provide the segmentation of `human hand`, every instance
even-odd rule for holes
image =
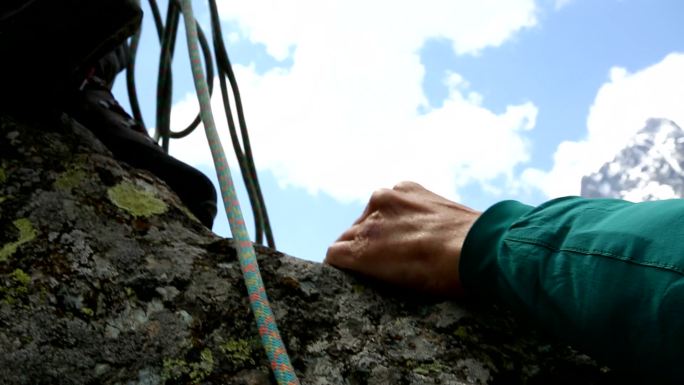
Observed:
[[[375,191],[361,217],[328,248],[325,262],[340,268],[354,271],[379,280],[407,288],[438,295],[456,297],[462,295],[459,273],[459,262],[462,248],[466,235],[481,213],[446,199],[425,189],[421,185],[411,182],[401,182],[392,189],[382,189]]]

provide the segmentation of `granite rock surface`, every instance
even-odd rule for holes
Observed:
[[[154,176],[117,161],[88,130],[65,117],[39,120],[19,119],[0,114],[0,353],[0,379],[3,384],[251,384],[274,384],[260,343],[231,240],[218,237],[190,216],[174,193]],[[454,302],[402,292],[321,264],[298,259],[264,247],[256,247],[261,269],[279,326],[302,384],[598,384],[621,383],[618,375],[567,346],[550,342],[537,330],[496,305]]]

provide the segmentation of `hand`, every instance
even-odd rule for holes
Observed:
[[[329,247],[325,262],[340,268],[355,271],[370,277],[407,288],[444,296],[457,297],[462,295],[459,273],[459,263],[462,247],[467,233],[481,213],[441,197],[412,182],[401,182],[392,189],[381,189],[374,192],[362,216]]]

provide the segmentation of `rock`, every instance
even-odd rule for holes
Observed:
[[[0,269],[0,376],[3,384],[274,384],[260,343],[231,240],[218,237],[190,216],[172,191],[152,175],[116,161],[86,129],[64,117],[59,121],[20,121],[0,113],[0,247],[3,251]],[[619,376],[564,345],[552,344],[533,328],[496,305],[462,304],[398,291],[318,263],[301,260],[264,247],[257,247],[258,258],[279,327],[302,384],[598,384],[621,383]]]

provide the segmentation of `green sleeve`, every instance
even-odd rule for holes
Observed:
[[[536,208],[513,201],[502,202],[485,211],[467,235],[460,262],[460,276],[466,290],[500,298],[514,308],[535,320],[552,334],[614,367],[626,368],[662,381],[684,383],[684,199],[637,203],[608,199],[590,199],[568,197],[550,201]]]

